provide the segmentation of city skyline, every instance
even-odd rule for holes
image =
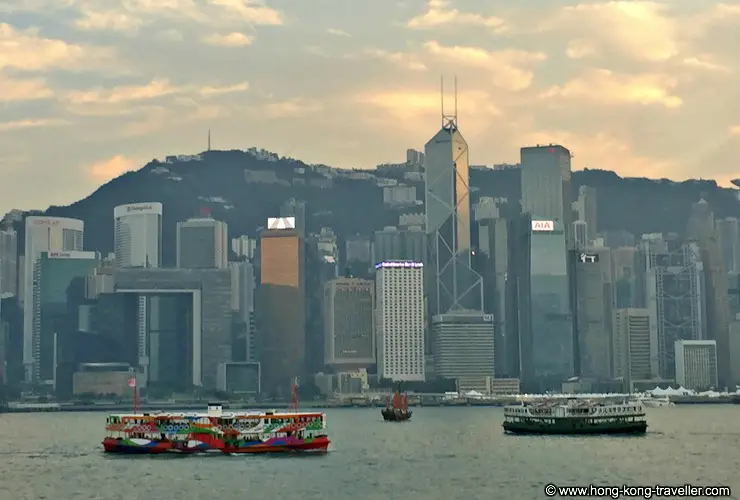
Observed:
[[[6,24],[0,24],[0,47],[8,48],[0,65],[0,88],[4,103],[0,124],[0,164],[5,182],[14,186],[0,209],[44,209],[50,204],[67,204],[81,198],[120,173],[139,168],[151,158],[206,149],[209,128],[214,149],[262,147],[304,160],[337,166],[371,168],[379,163],[399,161],[406,147],[422,147],[439,112],[438,75],[458,75],[460,128],[471,148],[471,164],[517,162],[519,146],[553,142],[565,145],[574,152],[574,171],[587,167],[617,170],[618,174],[682,179],[700,174],[726,184],[735,169],[733,159],[740,151],[740,102],[733,95],[733,25],[740,21],[740,7],[718,2],[641,2],[559,3],[531,2],[528,7],[491,6],[477,1],[412,1],[358,7],[348,13],[332,7],[337,0],[324,0],[319,8],[275,0],[261,6],[225,1],[195,2],[180,0],[156,7],[138,0],[116,10],[105,9],[102,2],[58,2],[26,0],[1,7]],[[30,181],[41,175],[54,190]],[[260,119],[260,127],[243,127]]]

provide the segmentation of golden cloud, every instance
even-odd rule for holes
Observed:
[[[583,101],[595,101],[607,104],[615,104],[634,103],[646,105],[651,104],[658,104],[668,108],[675,108],[681,106],[682,102],[681,98],[672,94],[671,90],[678,84],[675,79],[659,75],[619,75],[609,70],[603,69],[592,69],[561,86],[554,86],[540,94],[540,98],[565,98]]]
[[[110,158],[99,161],[83,167],[84,171],[96,182],[103,183],[117,177],[126,172],[138,169],[138,162],[121,155],[117,155]]]
[[[443,0],[429,0],[426,12],[409,20],[407,24],[409,28],[433,28],[445,25],[457,25],[480,26],[490,28],[498,32],[504,31],[506,26],[502,19],[495,17],[486,17],[479,14],[461,12],[456,9],[448,7],[450,2]]]

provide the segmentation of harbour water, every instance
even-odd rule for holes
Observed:
[[[697,406],[648,409],[649,430],[645,437],[566,437],[510,436],[502,433],[502,408],[415,408],[412,421],[401,423],[384,422],[378,409],[336,409],[327,411],[332,446],[329,454],[316,456],[218,456],[110,457],[101,452],[105,413],[60,413],[0,414],[0,500],[67,500],[212,499],[225,500],[264,499],[379,500],[546,499],[543,489],[549,482],[560,486],[597,484],[606,485],[704,485],[733,487],[733,498],[740,498],[740,405]]]

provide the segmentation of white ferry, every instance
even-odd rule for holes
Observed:
[[[644,434],[648,429],[643,406],[638,400],[617,402],[604,400],[573,398],[559,399],[532,401],[506,406],[504,410],[505,416],[503,427],[506,432],[521,434]]]

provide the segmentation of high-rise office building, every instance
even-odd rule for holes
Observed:
[[[493,315],[493,323],[495,334],[495,369],[497,377],[504,378],[509,376],[510,370],[507,354],[508,350],[507,321],[508,314],[506,296],[506,287],[509,258],[507,221],[500,216],[499,210],[494,199],[490,198],[481,198],[475,210],[475,216],[478,224],[479,246],[479,271],[483,279],[484,293],[484,312]]]
[[[675,365],[676,383],[688,390],[701,391],[717,389],[718,379],[717,343],[713,340],[678,340],[675,344]]]
[[[716,224],[721,248],[725,264],[725,270],[729,273],[740,274],[740,223],[737,218],[731,217],[723,219],[717,220]]]
[[[631,391],[635,382],[646,381],[659,376],[657,346],[651,339],[650,316],[648,309],[627,308],[613,310],[613,333],[612,352],[614,372],[614,377],[623,379],[625,383],[625,389]]]
[[[114,240],[115,268],[138,267],[151,267],[156,268],[161,266],[162,246],[162,219],[163,207],[161,203],[156,202],[121,205],[114,208]]]
[[[303,239],[295,227],[295,218],[289,217],[281,219],[268,219],[267,229],[261,232],[260,259],[260,276],[259,303],[256,309],[259,317],[258,324],[259,333],[258,348],[263,390],[275,394],[288,395],[294,379],[305,375],[306,333],[306,314],[304,246]]]
[[[373,261],[376,263],[391,260],[409,260],[423,262],[426,248],[425,239],[425,234],[423,228],[419,226],[400,228],[393,226],[389,226],[381,230],[375,231],[373,246]]]
[[[199,268],[226,268],[228,259],[228,229],[226,223],[209,217],[192,218],[177,224],[177,267],[194,269]]]
[[[376,264],[376,303],[377,357],[377,370],[380,378],[398,381],[425,381],[424,334],[425,326],[423,264],[418,262],[402,261],[391,261]]]
[[[509,342],[507,360],[511,367],[511,376],[518,376],[521,380],[523,390],[531,391],[560,390],[562,382],[575,375],[575,357],[573,323],[564,227],[558,222],[553,220],[533,219],[527,212],[512,222],[510,229],[510,262],[507,283],[510,311],[508,325]]]
[[[578,217],[573,221],[582,221],[586,223],[587,233],[585,237],[587,244],[591,244],[595,241],[597,232],[597,202],[596,189],[590,186],[582,185],[579,186],[578,197],[572,204],[573,210]]]
[[[572,227],[571,160],[571,152],[563,146],[550,144],[521,148],[521,168],[522,212],[531,214],[534,219],[558,221],[563,227],[566,234],[566,243],[572,241],[570,234]]]
[[[369,368],[375,364],[374,301],[374,283],[369,280],[353,278],[336,278],[326,283],[324,289],[325,365],[330,367],[336,372],[349,371],[361,368]]]
[[[728,277],[721,247],[720,236],[715,226],[713,213],[706,200],[702,199],[692,206],[692,212],[687,225],[687,236],[698,242],[704,270],[704,281],[706,314],[706,338],[717,341],[719,383],[722,388],[731,386],[731,378],[729,334],[730,310],[728,292]]]
[[[17,235],[16,231],[11,228],[0,229],[0,297],[5,296],[16,296],[18,292],[18,285],[17,281],[18,271],[18,254]]]
[[[33,274],[33,301],[25,306],[32,310],[32,334],[33,382],[52,381],[56,386],[57,376],[58,346],[66,346],[69,352],[73,347],[71,343],[78,329],[78,309],[85,299],[85,287],[87,276],[99,265],[100,257],[97,252],[81,251],[55,252],[42,252],[36,262]]]
[[[472,268],[471,257],[471,208],[469,194],[469,164],[468,145],[458,129],[456,116],[444,118],[442,128],[425,144],[425,199],[427,250],[425,271],[429,310],[432,316],[460,309],[482,311],[483,294],[482,279]]]
[[[588,225],[586,221],[581,220],[577,220],[572,223],[572,231],[571,233],[573,237],[572,247],[579,249],[584,249],[589,246],[588,233]]]
[[[657,346],[657,351],[660,376],[665,379],[675,379],[674,347],[677,340],[699,340],[705,338],[706,327],[704,293],[704,269],[697,243],[683,241],[677,236],[644,235],[640,246],[645,254],[646,276],[646,302],[650,315],[651,338]]]
[[[487,391],[490,386],[490,381],[495,375],[495,351],[493,315],[474,311],[458,311],[436,316],[432,319],[433,336],[435,343],[435,374],[438,378],[456,380],[457,391]]]
[[[576,372],[582,378],[604,380],[612,378],[612,322],[613,288],[610,253],[609,248],[585,248],[570,251],[570,270],[569,275],[571,286],[571,305],[573,309],[575,345],[577,354],[576,363]]]
[[[42,252],[59,252],[82,251],[83,247],[84,222],[76,219],[53,217],[29,216],[25,222],[25,232],[23,282],[23,304],[24,314],[23,337],[23,359],[26,381],[32,381],[34,372],[33,326],[34,318],[33,314],[34,272],[38,260]]]

